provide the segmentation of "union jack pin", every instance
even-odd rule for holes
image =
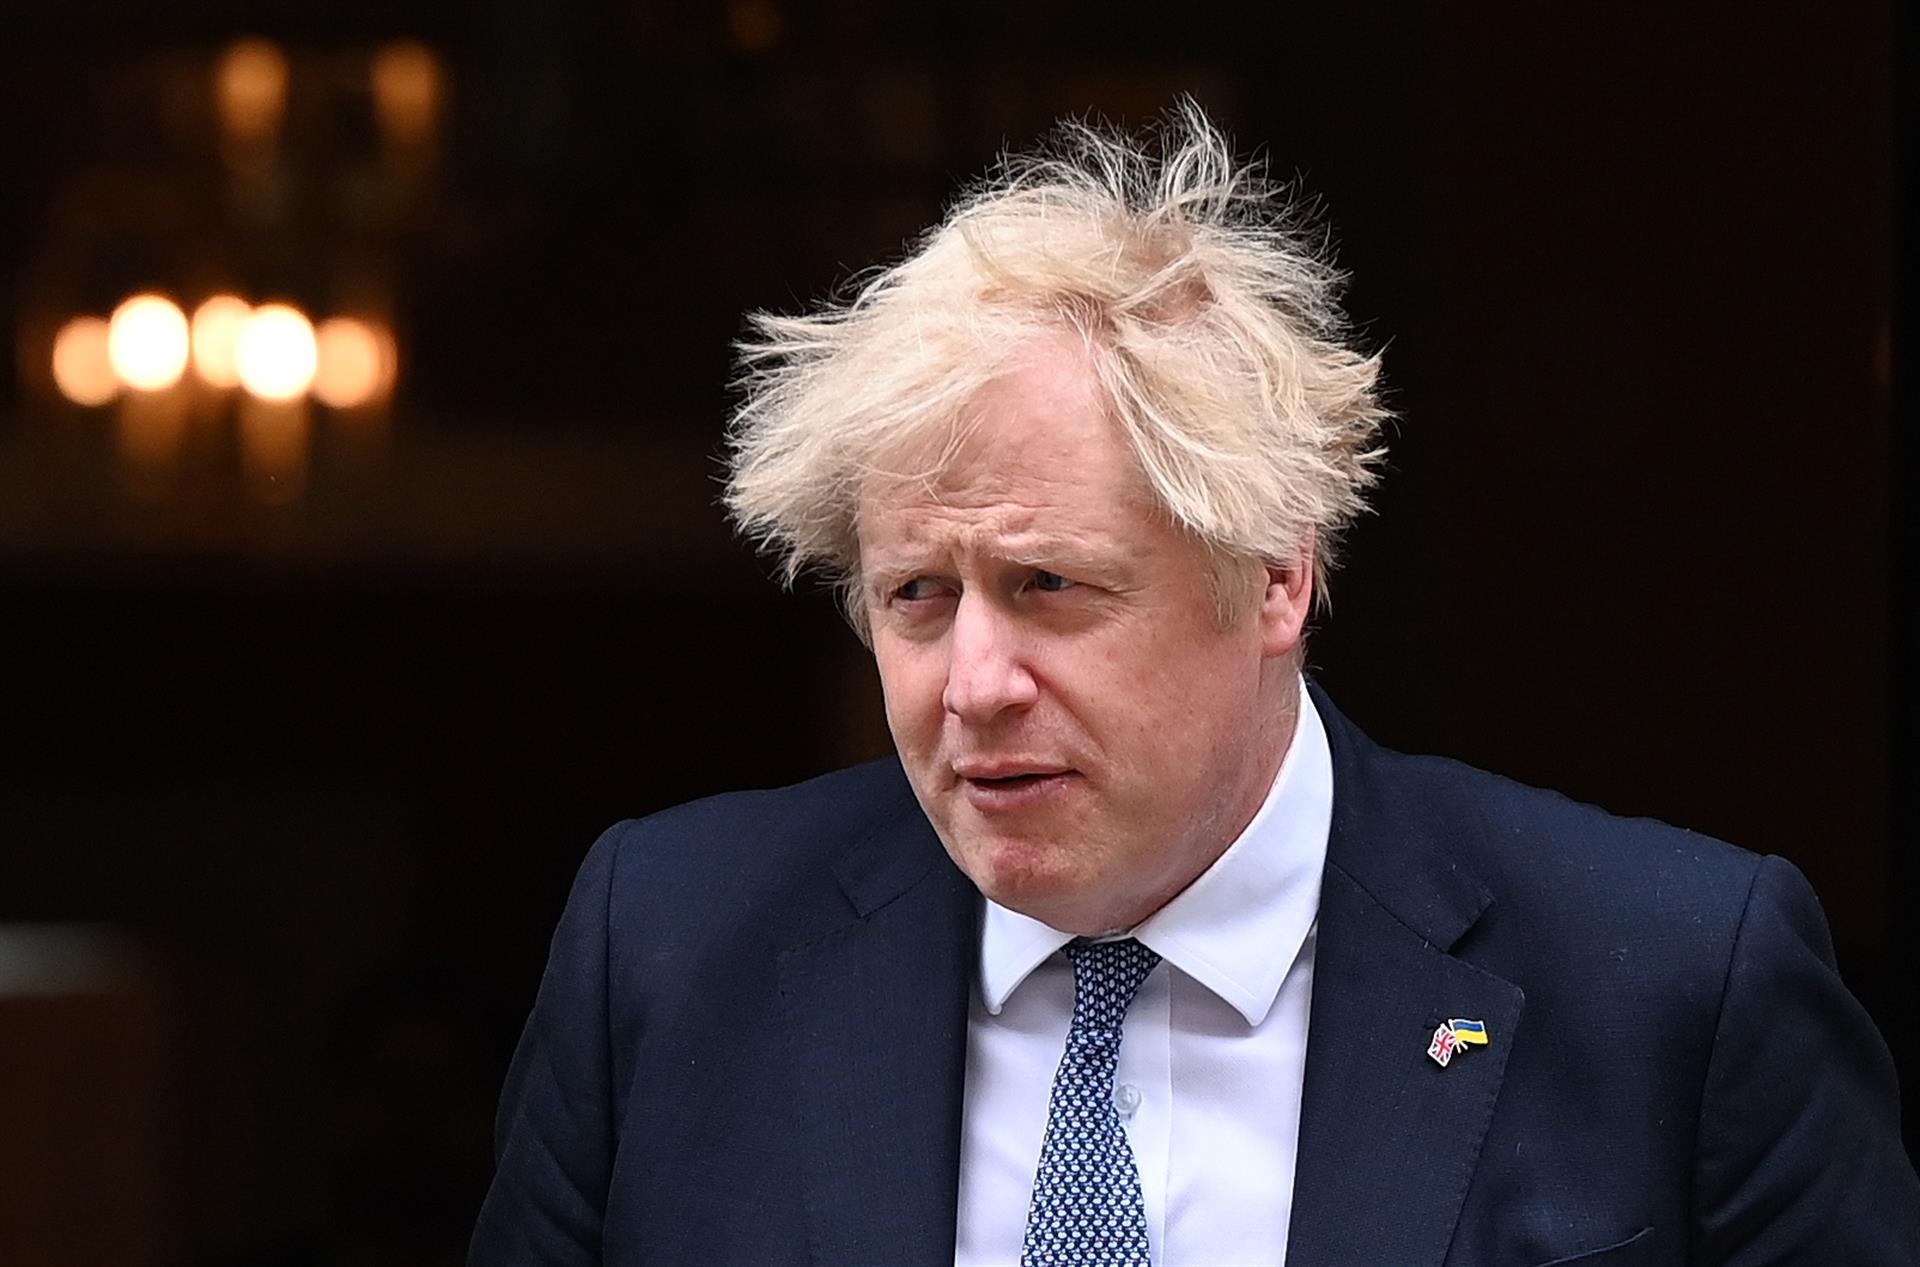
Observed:
[[[1441,1023],[1434,1031],[1427,1053],[1441,1067],[1447,1067],[1457,1054],[1468,1047],[1489,1045],[1489,1036],[1485,1024],[1478,1020],[1455,1018]]]

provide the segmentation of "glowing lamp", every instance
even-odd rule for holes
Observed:
[[[69,400],[84,406],[95,406],[107,403],[119,392],[121,386],[108,355],[109,322],[97,317],[79,317],[67,322],[55,335],[52,352],[52,374],[58,390]]]
[[[223,52],[215,73],[216,92],[222,122],[230,135],[248,141],[261,141],[277,133],[284,115],[290,74],[287,57],[274,42],[258,37],[235,41]]]
[[[231,388],[240,384],[236,361],[239,336],[252,310],[245,301],[231,295],[216,295],[201,303],[193,313],[190,326],[192,362],[199,377],[212,387]]]
[[[155,391],[173,386],[184,373],[190,349],[187,318],[174,303],[156,294],[140,294],[127,299],[114,311],[109,322],[107,350],[112,368],[122,382],[136,390]]]
[[[335,409],[350,409],[371,401],[387,383],[387,349],[380,333],[366,322],[337,316],[321,323],[316,332],[317,362],[312,392],[324,404]]]
[[[235,368],[241,384],[252,396],[271,401],[293,400],[307,391],[314,381],[318,355],[314,327],[299,310],[284,304],[266,304],[253,311],[242,326],[235,347]]]
[[[370,76],[377,117],[383,130],[395,141],[417,144],[429,138],[433,129],[441,95],[441,72],[438,60],[431,50],[415,41],[397,41],[380,48],[372,60]]]

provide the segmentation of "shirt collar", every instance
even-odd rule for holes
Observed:
[[[1213,865],[1177,896],[1129,933],[1235,1008],[1253,1027],[1263,1022],[1315,918],[1332,812],[1332,763],[1323,723],[1302,683],[1293,738],[1267,797],[1248,825]],[[980,979],[985,1008],[994,1015],[1031,972],[1073,937],[987,899],[982,929]]]

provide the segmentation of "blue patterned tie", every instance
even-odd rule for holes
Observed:
[[[1133,939],[1097,943],[1071,942],[1065,950],[1075,970],[1076,998],[1065,1050],[1052,1087],[1048,1118],[1028,1216],[1020,1267],[1149,1267],[1150,1256],[1142,1188],[1138,1169],[1112,1097],[1125,1015],[1139,987],[1161,958]]]

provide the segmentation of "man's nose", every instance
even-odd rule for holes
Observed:
[[[1010,614],[999,609],[988,599],[972,594],[963,594],[957,605],[950,637],[950,662],[943,702],[945,708],[966,723],[987,723],[1004,711],[1030,705],[1037,697],[1037,685],[1029,669],[1023,632]]]

